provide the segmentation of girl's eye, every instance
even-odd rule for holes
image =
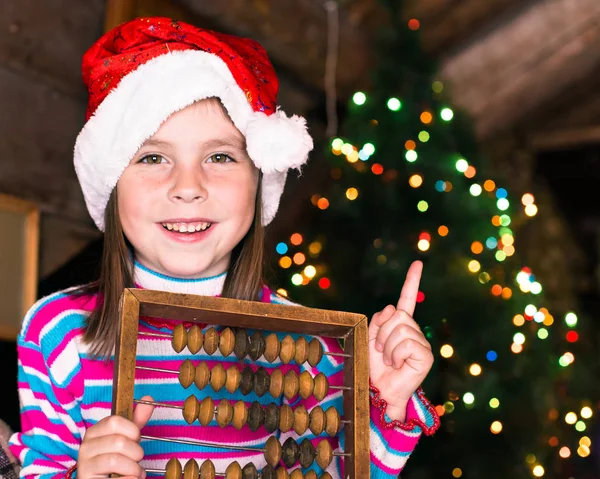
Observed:
[[[143,157],[140,161],[141,163],[152,164],[160,164],[164,161],[164,157],[160,156],[162,155],[157,155],[153,154],[151,155],[147,155]]]
[[[208,159],[208,162],[215,163],[225,163],[235,161],[229,156],[225,154],[219,153],[211,155]]]

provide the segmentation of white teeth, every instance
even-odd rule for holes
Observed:
[[[182,233],[192,233],[198,231],[203,231],[210,227],[212,223],[206,223],[202,222],[202,223],[193,224],[179,223],[162,223],[162,226],[169,230],[173,230]]]

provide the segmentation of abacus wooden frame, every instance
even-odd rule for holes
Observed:
[[[344,352],[350,356],[344,358],[344,385],[353,388],[343,392],[344,419],[351,421],[345,425],[345,452],[352,454],[344,458],[345,477],[352,479],[368,478],[370,469],[370,417],[368,355],[368,321],[366,316],[352,313],[203,296],[130,288],[126,288],[123,293],[120,325],[115,352],[112,407],[112,414],[132,419],[134,392],[135,365],[137,353],[139,316],[148,316],[175,322],[194,322],[293,333],[299,333],[344,339]],[[359,358],[356,351],[363,351]]]

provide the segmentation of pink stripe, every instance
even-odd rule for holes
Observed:
[[[239,431],[233,427],[221,428],[218,426],[210,426],[206,427],[198,425],[172,426],[150,426],[143,427],[142,434],[157,437],[171,437],[186,438],[191,440],[208,441],[220,444],[231,444],[247,442],[261,441],[265,442],[270,435],[263,428],[259,428],[256,432],[252,432],[247,425],[242,427]]]
[[[383,463],[371,450],[370,457],[371,463],[375,465],[384,472],[390,475],[396,476],[401,472],[402,468],[392,468]]]
[[[64,337],[61,341],[50,353],[47,359],[47,363],[51,369],[57,357],[64,351],[71,341],[78,336],[82,336],[84,332],[83,329],[78,328],[70,331]]]
[[[384,439],[389,448],[399,452],[408,453],[413,451],[420,438],[420,434],[416,434],[408,435],[410,434],[398,428],[392,428],[388,429],[382,427],[380,419],[380,412],[375,406],[371,405],[370,408],[370,415],[374,426]]]

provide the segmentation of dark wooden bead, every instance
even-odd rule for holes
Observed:
[[[209,356],[215,353],[218,347],[219,341],[219,337],[218,333],[214,327],[211,327],[205,332],[204,337],[204,350]]]
[[[279,425],[279,410],[278,406],[274,403],[270,403],[265,409],[265,421],[264,425],[267,432],[272,433],[278,429]]]
[[[300,463],[303,468],[307,468],[311,466],[314,461],[315,457],[315,449],[311,441],[306,438],[301,442],[300,447]]]
[[[254,375],[254,390],[257,396],[261,397],[269,390],[270,386],[270,377],[268,373],[264,367],[259,367]]]
[[[258,479],[258,472],[255,466],[252,462],[250,462],[243,467],[242,472],[242,479]]]
[[[188,332],[188,349],[190,353],[195,354],[199,352],[202,347],[203,343],[203,334],[201,328],[195,324],[191,326]]]
[[[175,326],[173,331],[172,342],[172,346],[175,352],[180,353],[187,345],[187,338],[188,334],[183,324],[184,323],[180,323]]]
[[[245,358],[248,352],[250,345],[246,329],[241,328],[236,330],[235,337],[235,343],[234,352],[237,358],[241,360]]]
[[[243,395],[247,395],[253,390],[254,384],[254,373],[250,367],[246,366],[242,371],[241,376],[240,387],[240,391]]]
[[[282,449],[282,458],[285,466],[289,468],[293,466],[298,461],[299,457],[299,446],[293,438],[289,437],[284,443]]]
[[[261,426],[264,424],[265,414],[264,410],[259,403],[256,401],[251,404],[251,405],[248,411],[248,425],[251,431],[254,432]]]
[[[276,473],[274,468],[271,466],[267,464],[262,470],[261,472],[260,479],[277,479]]]
[[[249,356],[253,361],[257,361],[264,353],[266,344],[263,334],[257,331],[256,331],[250,336],[250,341]]]

